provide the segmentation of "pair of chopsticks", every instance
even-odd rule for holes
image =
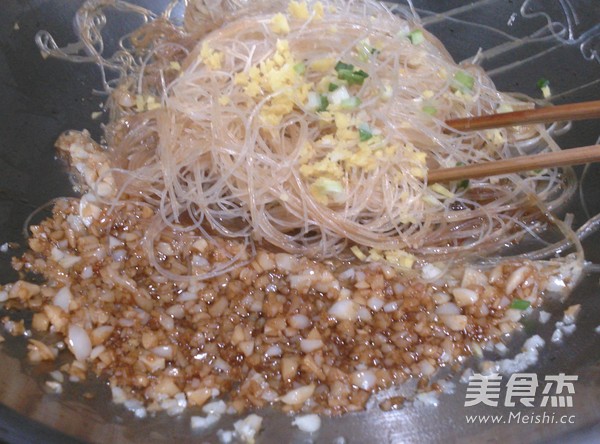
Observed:
[[[447,182],[455,180],[472,179],[544,168],[582,164],[600,161],[600,145],[592,145],[584,147],[573,148],[562,151],[523,156],[507,159],[451,168],[442,168],[428,171],[428,183]],[[538,123],[548,123],[560,121],[600,118],[600,100],[504,113],[450,120],[446,121],[447,125],[459,131],[479,130]]]

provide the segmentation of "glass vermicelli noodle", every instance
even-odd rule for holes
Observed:
[[[569,216],[562,220],[555,215],[578,189],[575,174],[570,168],[556,168],[430,185],[428,171],[560,149],[551,135],[567,126],[519,126],[475,132],[460,132],[444,123],[449,119],[531,108],[534,101],[524,96],[499,92],[483,69],[474,63],[455,63],[441,43],[422,27],[412,7],[393,9],[374,1],[188,1],[182,18],[174,18],[180,4],[172,2],[161,16],[121,0],[84,2],[75,19],[79,41],[61,48],[45,30],[35,37],[43,54],[71,61],[96,63],[101,69],[108,116],[101,145],[85,131],[69,131],[60,136],[56,147],[70,165],[79,199],[55,199],[52,217],[30,227],[29,250],[12,264],[17,270],[42,274],[43,285],[20,280],[0,288],[0,300],[34,310],[33,330],[60,334],[76,359],[61,370],[81,380],[89,369],[108,380],[114,400],[141,416],[160,409],[174,415],[224,394],[236,412],[278,403],[283,410],[337,414],[364,409],[371,394],[414,377],[429,379],[439,367],[461,364],[464,356],[480,355],[483,347],[500,343],[549,292],[566,293],[575,285],[585,262],[579,240],[597,229],[596,217],[574,232]],[[142,16],[143,26],[120,39],[118,50],[106,55],[103,38],[109,10]],[[54,360],[59,349],[33,338],[28,346],[30,361]],[[541,340],[531,340],[536,354]]]
[[[523,235],[526,226],[535,231],[535,217],[553,210],[570,197],[576,187],[572,173],[553,170],[466,182],[427,186],[427,170],[483,162],[521,154],[560,149],[541,126],[462,133],[447,127],[445,119],[525,108],[533,105],[497,91],[485,72],[475,65],[457,66],[438,40],[414,23],[401,18],[374,2],[335,2],[296,12],[279,24],[271,12],[287,8],[275,2],[252,4],[252,15],[225,2],[216,12],[201,3],[188,5],[184,29],[177,28],[170,22],[160,18],[128,38],[133,47],[127,57],[126,74],[113,89],[109,106],[113,117],[107,129],[109,158],[117,184],[126,195],[141,195],[143,201],[160,208],[160,221],[149,237],[165,226],[198,231],[204,235],[243,239],[246,244],[263,243],[291,253],[322,259],[341,255],[349,246],[417,255],[430,260],[471,257],[496,250]],[[97,11],[79,22],[81,36],[99,36]],[[340,62],[353,66],[348,74],[366,73],[360,84],[344,79],[335,65]],[[214,31],[208,23],[213,13],[223,22]],[[98,54],[95,61],[112,68]],[[91,48],[94,37],[82,40]],[[60,50],[45,47],[52,56]],[[322,110],[320,100],[329,101]]]

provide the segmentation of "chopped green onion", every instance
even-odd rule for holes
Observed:
[[[546,86],[541,89],[543,97],[545,98],[549,98],[551,95],[550,87]]]
[[[311,91],[309,91],[307,97],[307,102],[306,104],[307,108],[311,109],[312,110],[316,110],[321,104],[321,96],[317,92]]]
[[[294,65],[293,68],[296,73],[301,75],[305,73],[306,67],[304,63],[298,63]]]
[[[540,78],[537,82],[537,86],[541,91],[544,98],[547,98],[551,96],[550,85],[550,81],[544,78]]]
[[[341,101],[340,106],[343,108],[349,109],[358,107],[361,103],[360,99],[358,97],[354,96],[347,99],[345,99]]]
[[[356,84],[361,85],[363,84],[364,80],[368,77],[367,73],[361,70],[356,71],[346,70],[338,70],[338,78],[346,81],[350,85]]]
[[[505,113],[514,111],[513,107],[509,104],[505,104],[503,103],[496,109],[496,113]]]
[[[465,179],[461,181],[460,181],[457,186],[457,190],[463,189],[467,189],[470,183],[469,179]],[[456,164],[456,168],[457,167],[465,166],[465,163],[461,162],[457,162]]]
[[[470,183],[469,179],[465,179],[461,181],[460,181],[457,187],[458,190],[463,189],[467,189]]]
[[[324,177],[320,177],[315,181],[314,185],[324,191],[328,193],[341,193],[345,190],[341,182]]]
[[[372,133],[369,132],[361,129],[359,129],[359,138],[361,142],[367,141],[373,137]]]
[[[346,196],[344,185],[339,181],[320,176],[310,187],[312,193],[326,202],[323,203],[327,204],[330,198],[337,203],[341,203],[345,200]]]
[[[526,310],[530,307],[531,303],[529,301],[518,299],[514,299],[511,304],[509,308],[520,310]]]
[[[433,116],[434,115],[437,113],[437,108],[431,105],[425,105],[424,107],[423,105],[422,111],[425,112],[425,113]]]
[[[546,99],[552,95],[550,91],[550,80],[546,79],[542,77],[542,78],[537,81],[537,87],[541,90],[544,97]]]
[[[457,84],[461,87],[468,90],[472,90],[473,89],[475,80],[473,76],[470,75],[463,71],[457,71],[454,76],[454,79]]]
[[[450,190],[443,186],[438,183],[433,184],[428,187],[434,192],[438,194],[447,198],[452,198],[455,196],[454,195]]]
[[[359,138],[361,142],[367,141],[373,137],[373,134],[368,124],[364,123],[363,123],[358,126],[359,131]]]
[[[541,77],[537,82],[537,86],[540,90],[541,89],[544,87],[549,86],[550,83],[548,79]]]
[[[353,73],[353,71],[351,70],[339,70],[338,73],[338,78],[342,80],[347,80],[352,77]]]
[[[362,62],[368,62],[369,58],[371,54],[368,44],[366,42],[362,42],[357,45],[358,57]]]
[[[339,85],[333,83],[329,83],[328,90],[330,92],[332,92],[339,88]]]
[[[342,101],[351,97],[346,87],[347,86],[342,85],[334,91],[328,94],[328,98],[331,104],[336,105],[340,105]]]
[[[347,81],[349,85],[355,84],[362,85],[364,81],[364,79],[368,77],[368,74],[362,70],[355,70],[353,64],[347,64],[340,61],[336,64],[335,69],[338,74],[339,79]]]
[[[321,112],[326,110],[329,105],[329,101],[327,97],[328,96],[322,95],[320,97],[320,105],[316,110],[317,112]]]
[[[339,61],[334,68],[338,73],[343,70],[353,71],[354,69],[354,65],[350,64],[347,64],[343,62]]]
[[[424,33],[420,30],[418,29],[413,31],[408,34],[408,37],[413,45],[417,45],[423,43],[425,40]]]
[[[360,42],[356,47],[358,54],[359,59],[364,62],[368,61],[370,56],[379,52],[377,49],[370,45],[369,40],[367,39]]]

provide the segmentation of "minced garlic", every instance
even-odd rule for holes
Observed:
[[[309,17],[309,13],[308,8],[306,2],[291,1],[288,6],[288,11],[292,17],[303,20],[307,20]]]
[[[199,60],[203,62],[206,66],[212,69],[219,69],[222,67],[222,63],[224,59],[224,54],[209,47],[208,42],[203,42],[199,56]]]
[[[290,27],[287,18],[281,13],[276,13],[273,17],[270,23],[270,28],[274,33],[282,35],[288,34],[290,31]]]

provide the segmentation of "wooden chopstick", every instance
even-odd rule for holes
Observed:
[[[442,168],[428,171],[428,183],[447,182],[455,180],[473,179],[478,178],[545,168],[552,167],[583,164],[587,163],[600,161],[600,145],[592,145],[590,146],[575,148],[554,152],[523,156],[507,159],[451,168]]]
[[[600,118],[600,100],[572,104],[551,106],[527,110],[478,116],[458,119],[454,119],[446,121],[447,125],[461,131],[469,131],[520,125],[538,123],[547,123],[559,121],[592,119],[595,118]]]

